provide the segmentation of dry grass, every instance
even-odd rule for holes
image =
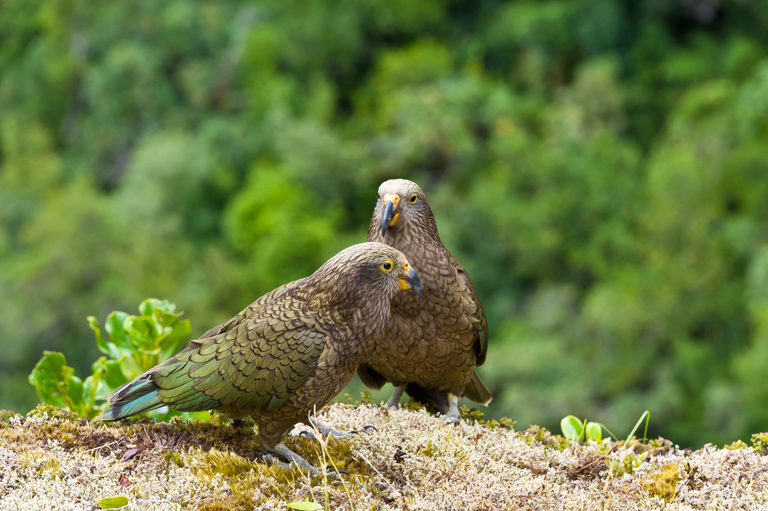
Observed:
[[[648,446],[635,443],[625,447],[610,443],[585,445],[571,443],[536,427],[522,432],[502,427],[488,428],[468,419],[453,427],[423,411],[383,409],[366,405],[354,408],[339,404],[326,409],[321,418],[338,428],[350,429],[373,423],[379,431],[329,442],[327,456],[350,474],[344,483],[310,479],[299,473],[265,466],[256,450],[259,446],[249,422],[234,426],[218,418],[209,422],[157,424],[144,420],[95,427],[89,422],[51,408],[41,408],[28,418],[6,414],[0,425],[0,510],[32,509],[81,510],[99,509],[98,499],[122,495],[129,497],[129,509],[154,510],[200,509],[212,510],[286,509],[286,503],[302,500],[318,502],[327,509],[489,510],[504,509],[558,510],[689,509],[768,509],[768,457],[743,443],[724,450],[709,446],[695,452],[680,450],[661,440]],[[296,436],[288,439],[287,444],[315,464],[323,464],[319,443]]]

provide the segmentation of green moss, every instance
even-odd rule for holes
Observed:
[[[346,404],[351,405],[351,407],[358,407],[356,406],[375,404],[375,400],[370,392],[364,391],[360,393],[361,400],[355,400],[351,394],[347,393],[344,394],[347,402]]]
[[[211,476],[219,474],[226,476],[236,476],[254,470],[258,470],[258,468],[254,463],[243,457],[233,453],[211,449],[210,451],[197,454],[196,459],[198,465],[196,469]]]
[[[655,496],[669,503],[673,502],[676,494],[677,485],[680,481],[680,465],[676,463],[663,465],[658,472],[651,475],[648,480],[642,482],[644,490],[651,496]]]
[[[424,446],[417,452],[421,455],[429,457],[433,457],[440,453],[439,447],[436,443],[429,439]]]
[[[27,414],[27,417],[43,417],[47,415],[47,417],[57,419],[67,420],[71,421],[80,419],[80,416],[75,412],[71,412],[65,408],[59,407],[45,403],[41,403]]]
[[[484,413],[475,408],[469,408],[465,405],[462,405],[460,409],[460,416],[465,419],[476,420],[481,423],[483,422]]]
[[[753,434],[751,438],[751,442],[756,452],[768,453],[768,432]]]
[[[173,451],[169,451],[163,454],[163,459],[168,463],[174,463],[177,467],[182,468],[185,466],[184,460],[180,453]]]
[[[2,427],[8,424],[12,418],[19,414],[8,410],[0,410],[0,427]]]
[[[253,510],[255,505],[253,493],[249,492],[245,492],[226,496],[216,496],[206,500],[199,504],[196,508],[199,511],[249,511]]]
[[[735,450],[739,449],[748,448],[747,444],[740,440],[736,440],[736,441],[730,444],[725,445],[723,449],[731,450]]]
[[[531,425],[529,428],[521,433],[523,439],[528,445],[541,444],[546,447],[555,449],[559,451],[563,451],[570,446],[570,441],[566,438],[560,435],[554,435],[545,428],[534,425]]]
[[[614,461],[610,466],[612,472],[615,478],[625,474],[631,473],[643,463],[648,456],[649,451],[638,453],[630,453],[619,459]]]
[[[426,407],[422,404],[412,399],[402,405],[402,408],[408,410],[417,411],[425,409]]]

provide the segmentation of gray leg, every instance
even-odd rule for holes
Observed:
[[[265,448],[271,452],[277,454],[288,460],[288,463],[283,462],[268,454],[262,457],[267,463],[277,465],[283,468],[288,469],[295,466],[302,470],[308,471],[311,477],[323,476],[323,471],[318,468],[311,465],[300,456],[292,451],[281,441],[278,445],[273,448]],[[339,476],[336,472],[331,471],[326,473],[329,478],[335,478]]]
[[[403,394],[408,384],[403,384],[395,387],[394,392],[385,405],[390,408],[400,408],[400,401]]]
[[[459,396],[453,395],[455,394],[448,393],[449,405],[449,410],[445,417],[448,423],[454,424],[460,421],[458,405]]]

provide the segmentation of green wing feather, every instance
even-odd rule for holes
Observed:
[[[267,294],[229,322],[220,325],[218,332],[193,341],[180,353],[117,390],[107,398],[111,406],[99,420],[114,420],[164,405],[183,411],[198,411],[227,407],[237,410],[261,409],[269,413],[274,412],[295,392],[301,388],[314,372],[325,347],[327,333],[319,331],[313,314],[302,310],[304,303],[285,293],[290,284]]]
[[[226,333],[246,319],[254,314],[265,305],[269,303],[289,288],[304,280],[300,279],[286,284],[285,284],[267,293],[256,300],[237,315],[231,319],[217,326],[210,329],[201,336],[200,339],[214,337],[222,333]]]
[[[269,413],[277,409],[295,392],[302,387],[314,372],[325,345],[325,335],[310,328],[302,320],[286,318],[285,310],[280,316],[259,314],[214,337],[199,340],[154,371],[152,379],[160,388],[158,394],[161,401],[176,409],[204,406],[208,408],[231,407],[237,409],[262,409]]]

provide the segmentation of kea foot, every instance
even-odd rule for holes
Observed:
[[[445,420],[450,424],[454,424],[458,423],[461,419],[459,415],[458,404],[459,396],[453,395],[455,394],[448,393],[449,405],[449,409],[448,413],[444,416]]]
[[[359,434],[358,430],[340,431],[313,417],[309,420],[317,429],[321,435],[326,436],[330,435],[334,439],[338,439],[347,437],[353,434]],[[313,439],[317,439],[313,431],[303,431],[299,435]],[[372,425],[367,425],[362,428],[363,431],[376,430],[376,427]]]
[[[387,407],[396,409],[400,408],[400,401],[403,394],[407,386],[406,384],[402,384],[404,385],[395,386],[395,391],[389,399],[386,404]]]
[[[279,460],[275,457],[263,451],[262,459],[270,465],[276,465],[285,469],[290,469],[293,467],[297,467],[301,470],[309,472],[311,477],[323,477],[324,471],[310,464],[300,456],[292,451],[281,441],[278,445],[273,448],[266,448],[271,452],[279,455],[288,461],[287,463]],[[330,464],[326,469],[327,478],[333,479],[338,478],[340,473],[348,475],[346,471],[335,472]]]

